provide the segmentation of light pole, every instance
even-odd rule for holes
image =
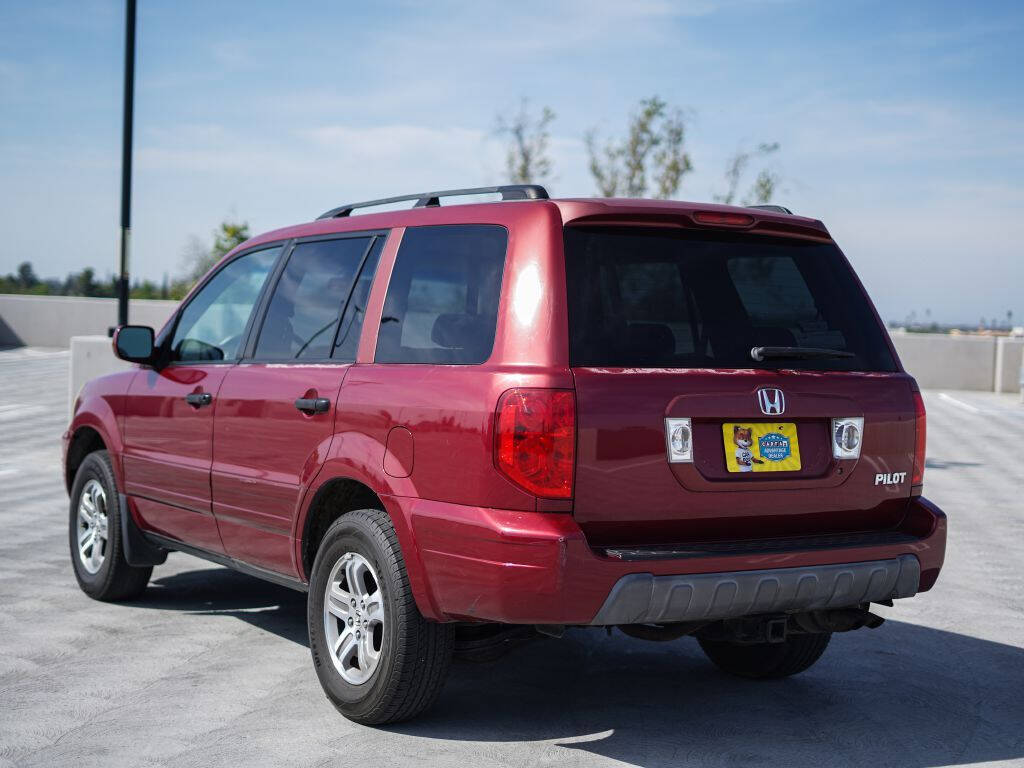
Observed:
[[[117,285],[118,307],[118,325],[128,324],[129,277],[132,147],[133,121],[135,42],[136,16],[136,0],[127,0],[126,17],[122,154],[119,275]]]

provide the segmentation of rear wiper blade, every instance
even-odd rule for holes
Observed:
[[[753,360],[760,362],[770,358],[799,359],[854,358],[854,354],[846,351],[821,348],[790,346],[757,346],[750,349],[750,355]]]

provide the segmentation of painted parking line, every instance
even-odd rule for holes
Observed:
[[[944,392],[939,392],[938,398],[956,407],[972,413],[983,413],[983,410],[967,403]]]

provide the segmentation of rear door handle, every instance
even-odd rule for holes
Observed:
[[[316,413],[324,413],[328,411],[330,406],[330,401],[326,398],[299,398],[294,401],[295,408],[308,415]]]
[[[184,398],[187,403],[192,406],[197,408],[209,405],[212,403],[212,395],[209,393],[189,393]]]

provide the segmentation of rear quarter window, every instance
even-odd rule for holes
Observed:
[[[405,231],[389,284],[378,335],[375,362],[382,363],[478,364],[490,357],[493,346],[507,243],[507,232],[504,227],[492,225],[452,225],[410,228]]]
[[[834,244],[716,232],[634,228],[568,227],[565,233],[571,364],[576,367],[749,368],[782,368],[808,370],[893,371],[897,370],[882,329],[845,259]],[[753,360],[749,351],[756,346],[813,347],[851,353],[849,358]]]

